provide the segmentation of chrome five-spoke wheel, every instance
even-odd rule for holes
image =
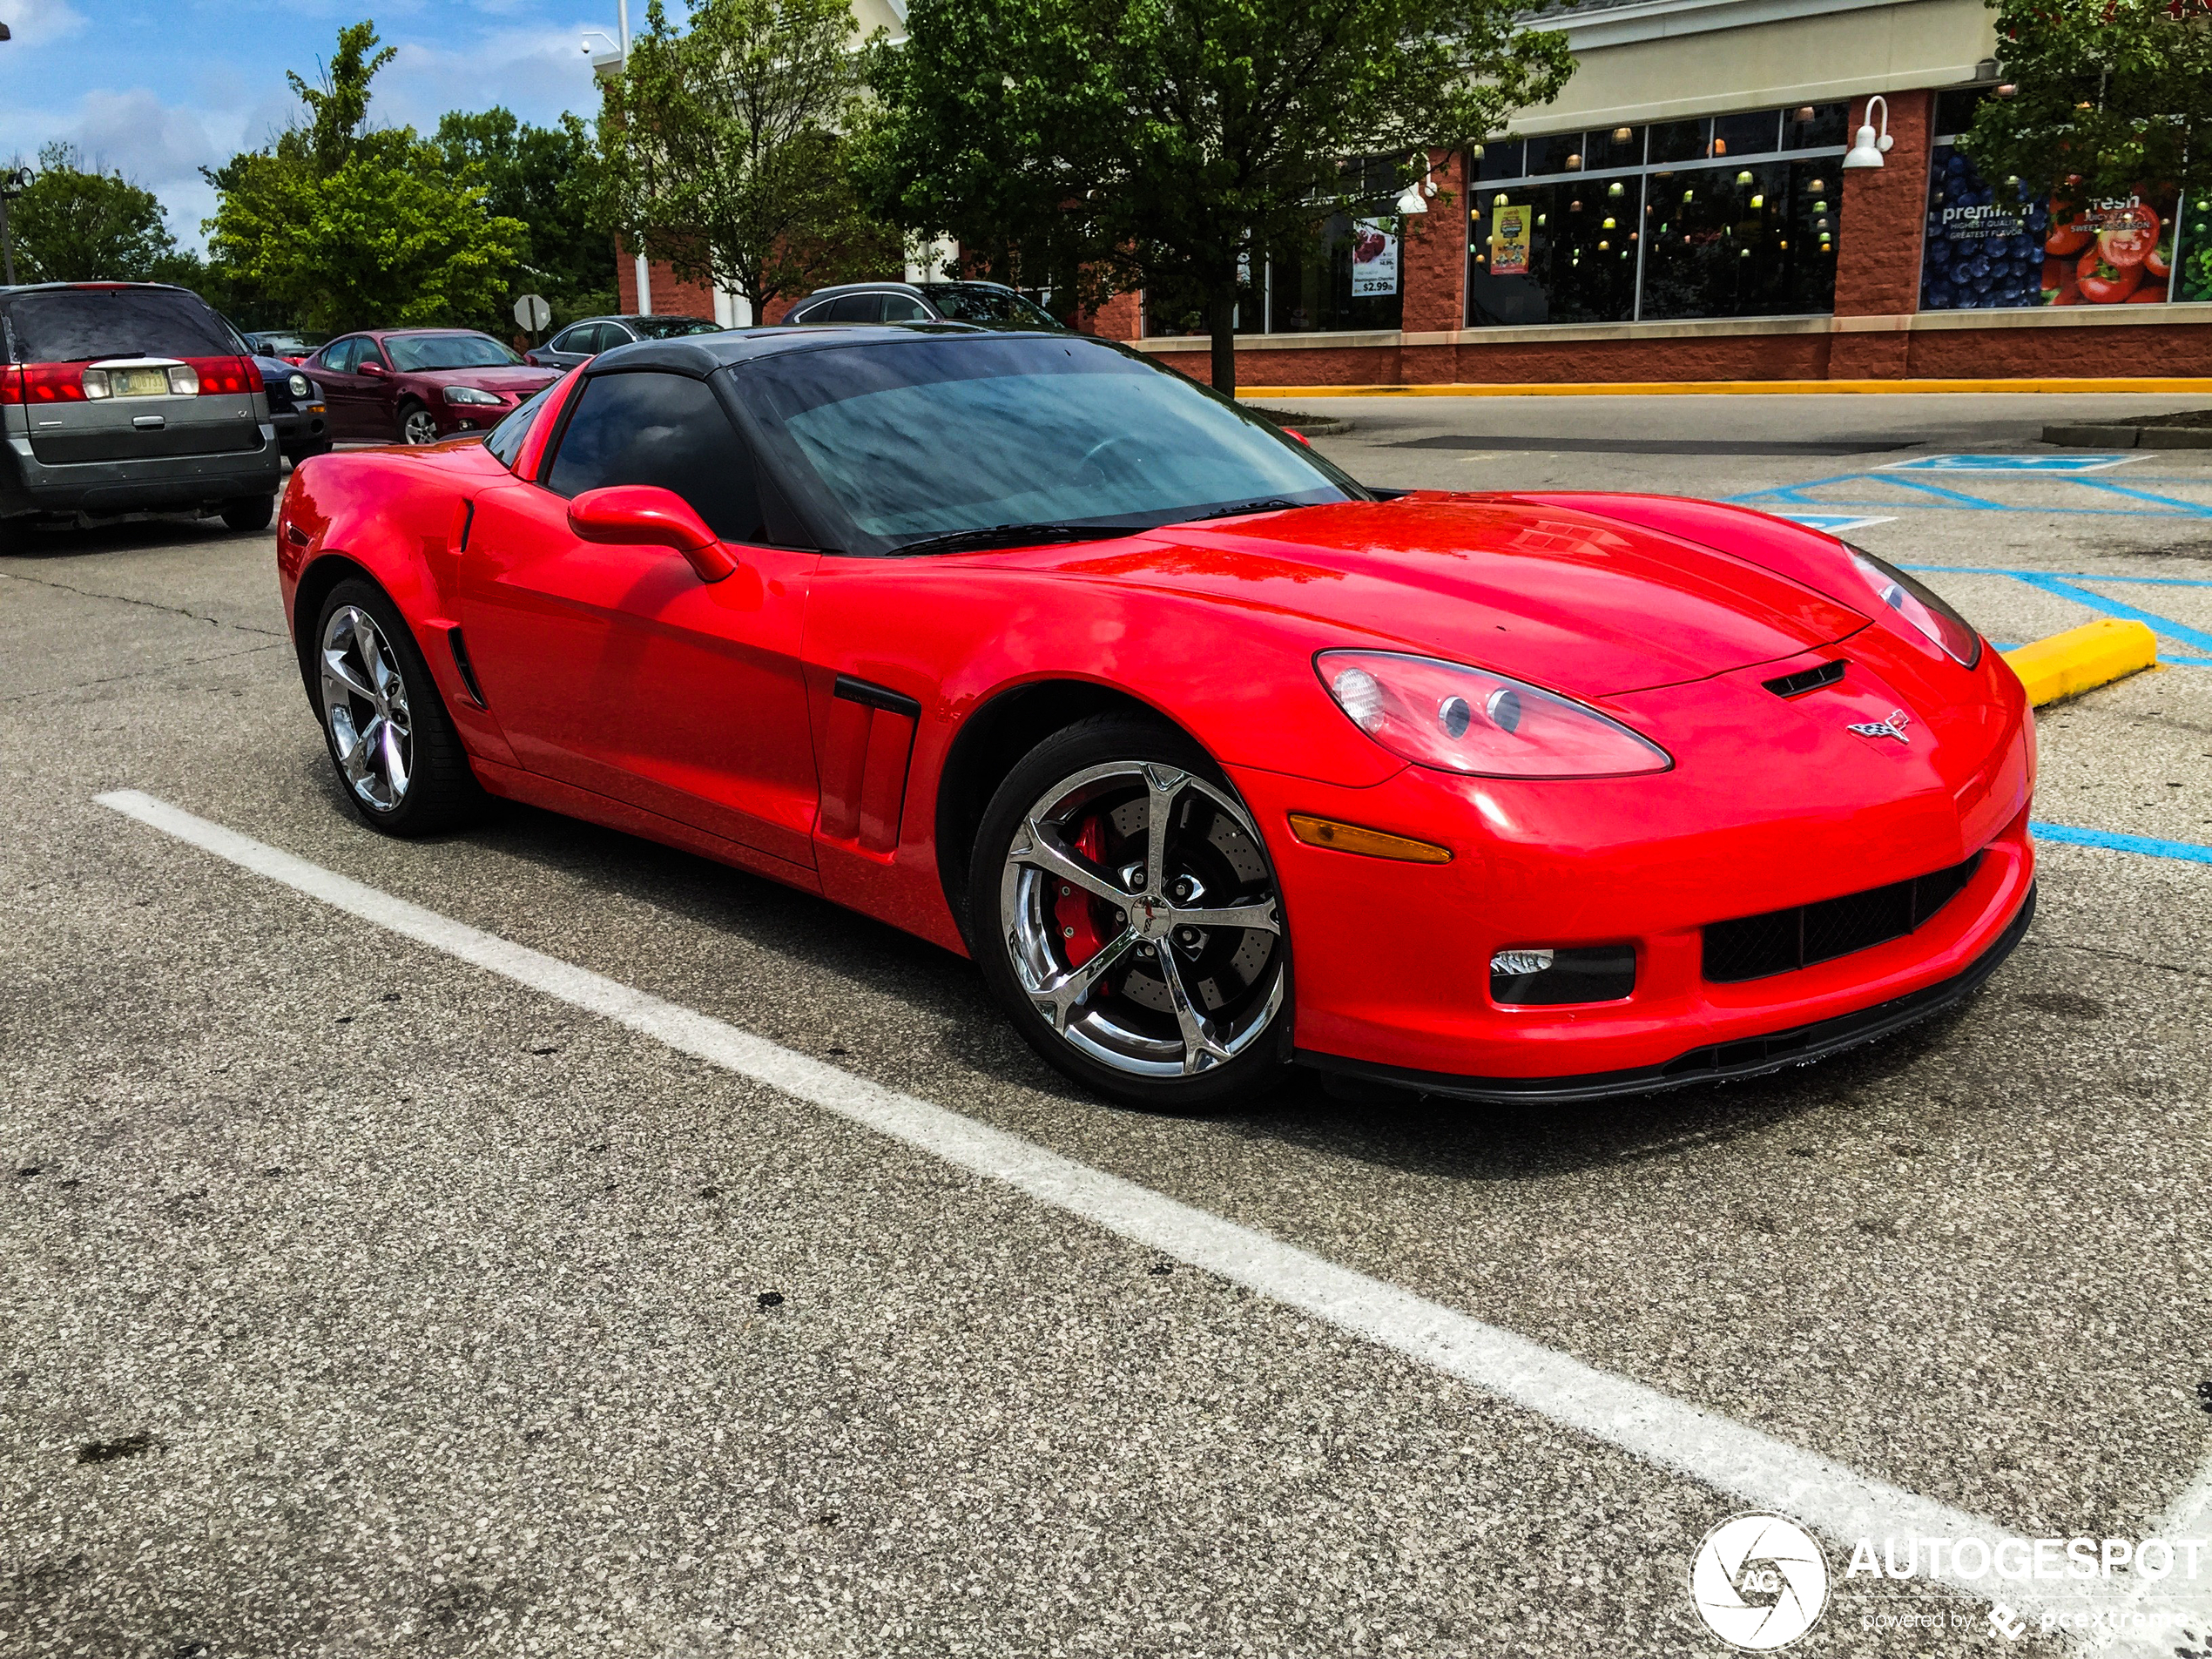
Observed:
[[[381,814],[395,813],[407,799],[414,767],[414,727],[406,686],[390,644],[367,610],[348,604],[330,611],[320,640],[320,688],[326,724],[343,778],[360,801]]]
[[[1008,839],[997,891],[1000,939],[1022,996],[1052,1034],[1090,1061],[1129,1080],[1189,1079],[1231,1064],[1272,1028],[1287,993],[1287,953],[1276,880],[1251,816],[1229,792],[1189,770],[1163,761],[1130,759],[1089,765],[1062,777],[1035,798]]]
[[[409,409],[402,416],[401,430],[404,442],[410,445],[419,446],[437,443],[441,439],[435,418],[429,409],[417,406]]]

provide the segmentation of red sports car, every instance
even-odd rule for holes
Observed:
[[[744,331],[626,347],[595,358],[475,442],[312,458],[293,475],[278,528],[280,570],[304,678],[346,797],[370,826],[400,835],[447,827],[496,795],[635,832],[810,890],[973,957],[1009,1015],[1044,1058],[1104,1095],[1150,1107],[1195,1108],[1251,1096],[1294,1062],[1442,1095],[1556,1103],[1777,1069],[1884,1034],[1965,996],[2022,937],[2033,909],[2033,729],[2018,679],[1951,607],[1910,577],[1822,533],[1712,502],[1645,496],[1380,492],[1192,381],[1105,342],[934,327]]]
[[[305,361],[305,368],[324,389],[330,434],[334,439],[429,444],[456,435],[488,432],[523,401],[558,378],[558,372],[531,365],[498,340],[474,329],[368,330],[334,340]]]

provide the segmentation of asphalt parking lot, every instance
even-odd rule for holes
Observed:
[[[1777,1078],[1571,1110],[1340,1102],[1308,1083],[1236,1116],[1153,1119],[1075,1096],[1002,1025],[966,962],[794,892],[638,840],[523,809],[429,845],[381,840],[346,813],[282,634],[268,541],[173,520],[56,535],[0,573],[0,1655],[1719,1655],[1686,1588],[1698,1541],[1730,1514],[1785,1501],[1807,1520],[1959,1517],[2022,1538],[2212,1532],[2206,1229],[2212,1123],[2212,452],[2001,471],[1944,456],[2042,456],[2040,423],[2186,400],[1884,397],[1332,400],[1355,428],[1319,446],[1376,484],[1665,489],[1817,518],[1920,572],[2003,644],[2109,614],[2148,617],[2171,664],[2043,712],[2040,910],[2025,945],[1972,1003],[1887,1043]],[[2067,1652],[2058,1634],[1992,1624],[1989,1595],[1844,1572],[1851,1548],[1824,1531],[1833,1589],[1800,1653]],[[186,838],[95,799],[126,790],[268,848]]]

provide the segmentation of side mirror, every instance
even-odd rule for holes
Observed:
[[[383,377],[387,372],[381,363],[374,361],[364,361],[358,365],[357,372],[368,376]]]
[[[651,485],[614,485],[582,492],[570,502],[568,516],[570,530],[581,540],[604,544],[670,547],[683,555],[703,583],[715,583],[735,572],[737,563],[688,502],[671,490]]]

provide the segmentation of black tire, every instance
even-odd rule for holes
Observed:
[[[431,413],[425,404],[415,398],[407,398],[399,404],[396,413],[396,435],[398,442],[403,444],[418,445],[442,441],[442,435],[436,433],[434,420],[428,425],[428,436],[417,437],[410,435],[410,426],[417,416],[429,417]]]
[[[1022,1036],[1048,1063],[1085,1087],[1123,1104],[1161,1113],[1231,1109],[1261,1098],[1285,1081],[1291,1055],[1291,941],[1265,843],[1225,777],[1197,743],[1163,722],[1111,713],[1085,719],[1044,739],[1013,768],[985,810],[970,865],[967,902],[968,931],[983,978]],[[1054,1020],[1049,979],[1100,961],[1116,963]],[[1206,903],[1271,921],[1272,926],[1177,926],[1177,915]],[[1115,897],[1062,883],[1040,858],[1062,859],[1072,849],[1091,877],[1106,879]],[[1040,817],[1049,829],[1082,828],[1045,850],[1029,839],[1028,819],[1072,802],[1065,817]],[[1169,824],[1158,891],[1151,891],[1150,824],[1157,813]],[[1076,963],[1064,921],[1069,915],[1092,931]],[[1130,890],[1115,869],[1138,873]]]
[[[283,452],[287,461],[296,469],[305,459],[329,453],[333,448],[332,440],[327,438],[307,441],[287,448]]]
[[[353,578],[339,583],[323,602],[308,643],[314,702],[341,792],[362,821],[381,833],[406,839],[448,831],[480,817],[489,803],[415,641],[395,605],[381,589],[365,579]],[[323,664],[334,619],[347,610],[365,613],[375,626],[379,658],[388,649],[388,669],[395,673],[403,689],[407,758],[405,786],[391,799],[388,772],[381,758],[362,769],[385,777],[386,788],[364,787],[348,768],[332,709],[332,681]],[[372,724],[376,705],[357,697],[349,698],[348,728],[362,736]],[[361,658],[357,651],[348,664],[359,677]]]
[[[28,553],[30,550],[31,520],[25,518],[0,518],[0,556],[9,556]]]
[[[219,515],[226,526],[234,532],[247,533],[265,530],[269,527],[274,514],[276,496],[273,494],[236,498],[222,503]]]

